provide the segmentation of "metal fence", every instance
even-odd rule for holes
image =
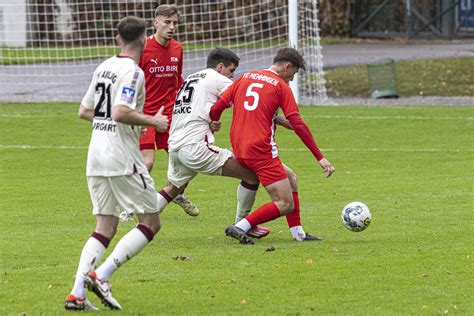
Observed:
[[[474,0],[359,0],[357,1],[352,1],[351,6],[350,28],[352,36],[375,37],[405,36],[412,38],[418,37],[431,38],[451,38],[474,37]]]

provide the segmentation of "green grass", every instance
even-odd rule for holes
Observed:
[[[0,65],[32,64],[41,63],[48,63],[83,60],[89,59],[106,58],[119,52],[119,47],[115,46],[65,47],[51,46],[49,47],[32,47],[22,48],[0,47]],[[193,43],[182,42],[184,51],[206,50],[211,49],[219,45],[233,49],[238,48],[242,49],[247,48],[263,48],[275,46],[284,46],[288,43],[284,38],[280,40],[260,40],[253,43],[246,43],[231,41],[214,42],[204,41]],[[331,44],[352,43],[354,40],[347,38],[330,38],[321,40],[323,45]]]
[[[474,68],[474,57],[457,58],[440,59],[417,61],[400,61],[395,63],[398,80],[398,88],[400,96],[404,97],[409,96],[470,96],[474,95],[474,72],[470,70]],[[370,90],[368,82],[367,65],[356,65],[354,66],[344,67],[332,69],[326,72],[327,88],[330,94],[338,96],[349,96],[366,97],[370,96]]]
[[[0,48],[0,65],[28,64],[57,62],[74,61],[89,59],[105,58],[115,54],[121,50],[117,47],[111,46],[107,46],[101,47],[96,46],[92,47],[54,47],[32,48]]]
[[[49,63],[69,61],[73,61],[102,58],[106,58],[121,51],[118,46],[62,47],[50,46],[52,47],[40,47],[16,48],[0,47],[0,65],[30,64],[43,63]],[[263,48],[275,46],[282,46],[286,45],[286,38],[279,40],[262,40],[251,43],[244,43],[232,41],[213,42],[205,41],[194,43],[183,43],[183,50],[186,51],[206,50],[211,49],[219,45],[228,47],[232,49],[239,48]]]
[[[272,233],[252,246],[244,246],[224,236],[223,230],[234,218],[236,180],[217,177],[199,176],[188,186],[187,193],[202,211],[198,218],[190,218],[175,205],[170,205],[162,215],[163,228],[157,237],[145,250],[115,273],[112,279],[115,295],[122,305],[126,314],[226,314],[403,315],[474,314],[473,192],[474,186],[474,107],[310,107],[301,110],[327,157],[337,168],[332,178],[325,178],[316,162],[293,133],[279,128],[277,135],[282,160],[295,170],[298,175],[303,224],[308,232],[325,237],[324,242],[300,243],[292,241],[284,218],[269,223]],[[61,314],[63,300],[71,288],[80,252],[94,225],[85,176],[86,149],[90,135],[90,123],[76,119],[77,104],[10,104],[0,104],[0,191],[1,211],[0,314],[20,315]],[[345,230],[340,221],[340,211],[345,204],[358,199],[368,204],[374,214],[371,225],[365,232],[353,233]],[[166,173],[166,155],[159,153],[153,175],[158,188],[163,184]],[[117,237],[112,243],[110,249],[133,225],[121,223]],[[217,136],[220,146],[228,146],[228,132],[224,130]],[[258,194],[256,206],[269,201],[262,189]],[[176,261],[171,258],[177,255],[193,257],[193,261]],[[229,118],[229,112],[223,119],[228,130]],[[91,301],[100,305],[97,299],[90,294]],[[276,251],[265,252],[272,245]]]

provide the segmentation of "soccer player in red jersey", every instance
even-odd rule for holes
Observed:
[[[169,124],[168,129],[164,132],[158,132],[152,127],[147,127],[145,133],[140,140],[140,147],[147,169],[151,173],[155,158],[155,149],[168,151],[169,126],[171,125],[172,113],[177,92],[183,82],[182,74],[183,64],[183,52],[182,45],[177,41],[173,39],[176,29],[179,17],[178,7],[175,5],[164,4],[157,7],[153,24],[155,29],[155,33],[147,38],[145,49],[141,57],[139,65],[145,73],[145,80],[146,96],[144,108],[144,114],[151,115],[155,115],[160,107],[164,106],[163,114],[168,116]],[[199,212],[198,208],[193,204],[189,200],[186,196],[180,194],[173,201],[182,207],[186,213],[192,216],[197,216]],[[130,215],[126,212],[121,213],[121,219],[128,219]]]
[[[242,243],[253,243],[253,239],[246,234],[253,226],[270,221],[294,211],[299,210],[298,192],[292,192],[290,182],[284,167],[278,156],[278,148],[274,138],[275,126],[275,120],[280,107],[295,132],[312,153],[328,177],[334,172],[334,168],[321,152],[317,146],[310,130],[301,117],[292,92],[287,83],[291,81],[300,68],[305,70],[305,62],[302,56],[295,48],[283,48],[278,51],[273,61],[273,65],[269,69],[252,71],[244,74],[225,91],[211,109],[210,116],[212,121],[218,121],[223,111],[233,104],[233,114],[230,137],[235,156],[241,165],[254,171],[267,191],[272,201],[260,207],[236,224],[229,226],[226,230],[226,235],[237,239]]]

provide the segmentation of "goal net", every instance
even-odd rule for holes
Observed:
[[[129,0],[0,0],[0,101],[80,101],[88,86],[94,69],[101,61],[118,52],[119,48],[114,41],[118,21],[124,16],[133,15],[141,17],[149,21],[148,35],[153,33],[152,22],[156,6],[167,1]],[[326,93],[317,16],[317,0],[240,0],[208,1],[177,0],[181,13],[177,36],[184,49],[184,76],[205,68],[207,55],[210,49],[217,47],[226,47],[235,51],[242,60],[235,76],[252,69],[260,69],[269,67],[278,48],[290,46],[296,47],[303,52],[308,65],[307,70],[298,74],[298,93],[300,104],[317,104],[327,100]],[[298,18],[292,27],[297,30],[297,38],[289,42],[289,12],[292,7]]]

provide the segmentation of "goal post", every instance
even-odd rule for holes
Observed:
[[[288,43],[290,47],[298,49],[298,0],[288,0],[288,33],[289,43]],[[298,72],[290,83],[290,86],[293,93],[297,103],[299,103],[299,75]]]
[[[0,0],[0,96],[0,101],[80,101],[86,90],[94,69],[104,59],[120,51],[114,40],[117,22],[124,16],[133,15],[146,19],[149,23],[147,34],[153,34],[152,21],[156,6],[170,1],[129,0]],[[306,72],[300,72],[292,85],[300,104],[319,104],[327,99],[325,85],[317,15],[317,0],[207,0],[203,1],[185,0],[176,0],[181,12],[176,38],[183,44],[184,52],[183,76],[205,68],[208,51],[215,47],[226,47],[235,51],[241,60],[236,76],[253,69],[269,68],[278,48],[292,46],[303,52],[308,65]]]

